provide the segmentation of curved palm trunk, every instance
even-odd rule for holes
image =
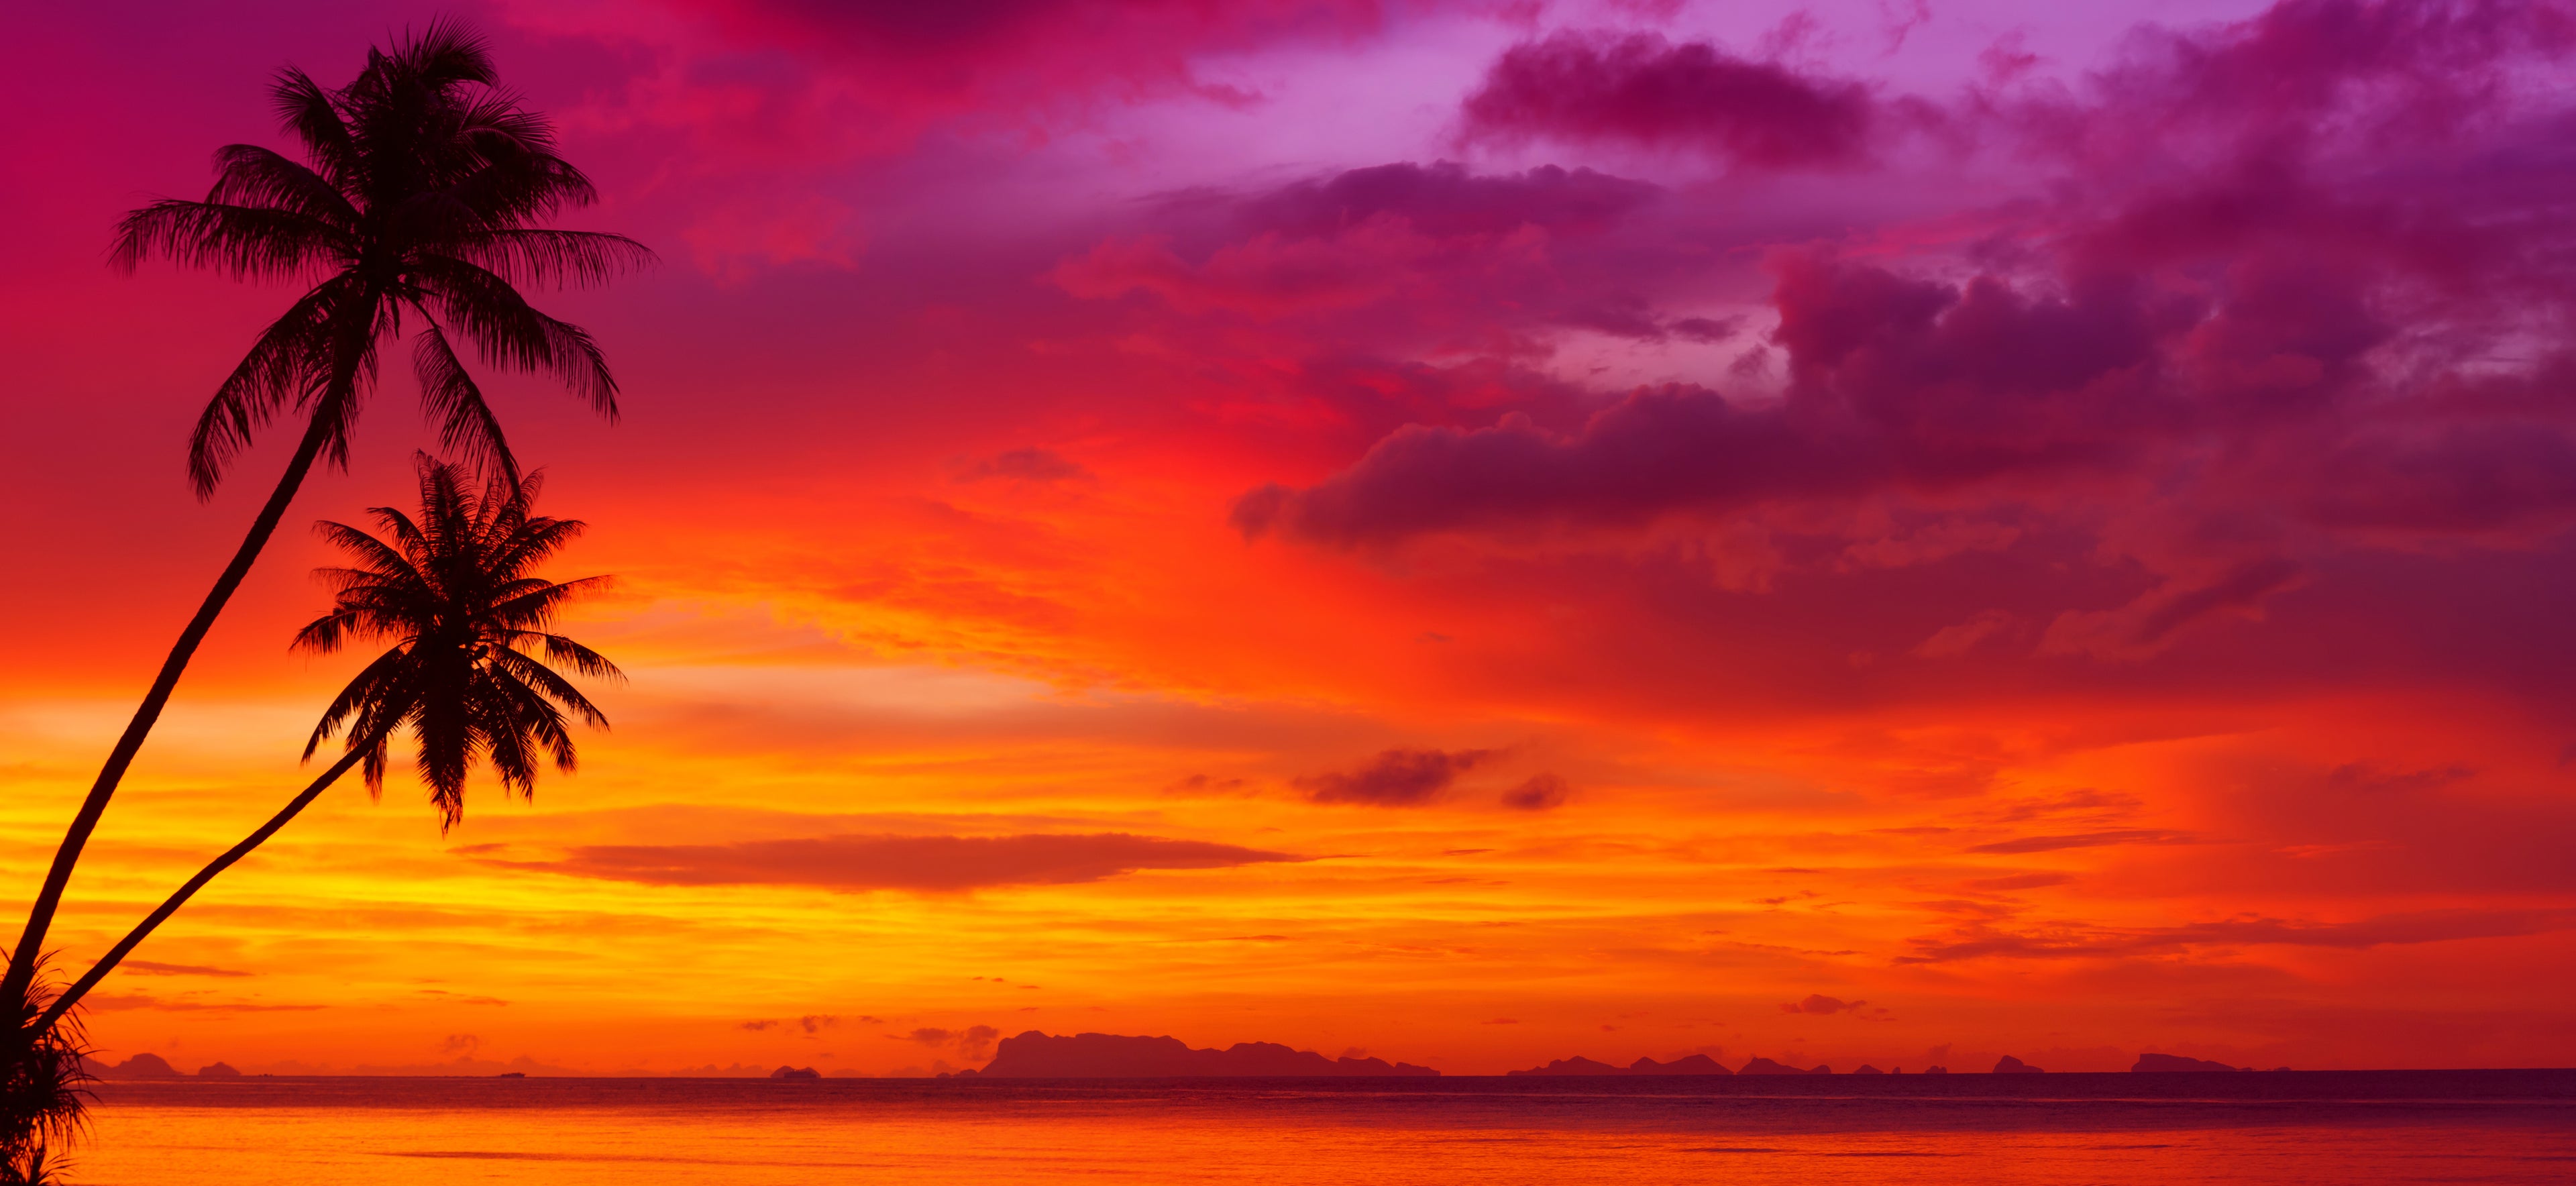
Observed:
[[[209,863],[97,961],[80,979],[64,990],[26,1032],[41,1035],[71,1009],[145,939],[207,883],[273,836],[351,768],[381,740],[381,734],[355,745],[261,827]]]
[[[234,556],[179,637],[69,827],[29,915],[22,937],[13,951],[6,980],[0,982],[0,1000],[21,999],[33,980],[39,955],[74,867],[125,773],[169,699],[190,659],[274,532],[327,441],[341,401],[347,399],[354,365],[335,375],[332,392],[314,409],[309,427],[278,484]]]

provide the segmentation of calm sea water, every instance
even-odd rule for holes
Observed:
[[[555,1186],[859,1183],[1189,1183],[1642,1186],[1665,1183],[1837,1184],[2334,1183],[2564,1183],[2576,1180],[2576,1071],[2499,1071],[1583,1080],[1484,1079],[1015,1082],[290,1078],[107,1084],[74,1177],[91,1186],[528,1183]]]

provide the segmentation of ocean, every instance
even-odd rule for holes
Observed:
[[[1559,1079],[1496,1078],[1053,1081],[343,1078],[129,1081],[101,1085],[92,1138],[75,1151],[72,1179],[87,1186],[534,1183],[562,1186],[861,1184],[1260,1183],[1281,1186],[1739,1183],[1832,1184],[2339,1183],[2564,1183],[2576,1180],[2576,1070]]]

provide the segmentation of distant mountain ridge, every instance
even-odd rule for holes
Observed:
[[[1730,1075],[1734,1073],[1705,1054],[1693,1054],[1662,1064],[1649,1057],[1641,1057],[1624,1068],[1579,1056],[1553,1061],[1543,1067],[1505,1072],[1507,1076],[1567,1076],[1571,1075],[1612,1076],[1637,1075]]]
[[[90,1062],[84,1068],[91,1074],[102,1079],[157,1079],[182,1077],[182,1073],[159,1055],[147,1052],[136,1054],[119,1063]]]
[[[2141,1053],[2131,1069],[2133,1073],[2188,1072],[2237,1072],[2244,1069],[2218,1062],[2168,1054]]]
[[[1355,1076],[1359,1077],[1438,1076],[1436,1069],[1372,1057],[1328,1059],[1318,1053],[1267,1042],[1242,1042],[1225,1049],[1192,1048],[1171,1036],[1133,1036],[1087,1033],[1059,1037],[1034,1030],[1001,1041],[991,1062],[981,1069],[958,1072],[956,1078],[1134,1078]]]
[[[1580,1056],[1558,1059],[1540,1067],[1505,1072],[1507,1076],[1750,1075],[1829,1075],[1835,1073],[1829,1065],[1803,1068],[1761,1057],[1751,1058],[1742,1068],[1731,1071],[1705,1054],[1692,1054],[1664,1064],[1643,1056],[1625,1068]],[[2141,1053],[2131,1071],[2136,1072],[2239,1072],[2247,1069],[2218,1062],[2160,1053]],[[2005,1075],[2045,1073],[2045,1069],[2008,1054],[1999,1059],[1992,1073]],[[1889,1073],[1865,1063],[1852,1074],[1877,1075]],[[1922,1073],[1949,1074],[1946,1067],[1930,1066]]]
[[[1660,1076],[1689,1075],[1787,1075],[1832,1074],[1831,1067],[1801,1068],[1760,1057],[1752,1058],[1741,1070],[1731,1070],[1705,1054],[1691,1054],[1666,1063],[1642,1056],[1624,1068],[1579,1056],[1555,1060],[1541,1067],[1506,1072],[1507,1077],[1538,1076]]]

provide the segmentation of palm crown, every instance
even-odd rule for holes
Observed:
[[[403,332],[406,311],[419,318],[412,359],[427,413],[439,421],[445,449],[515,474],[515,464],[497,420],[456,352],[451,333],[468,338],[489,366],[555,375],[603,414],[614,418],[616,383],[588,333],[530,307],[514,284],[594,284],[651,259],[649,250],[622,235],[549,229],[538,223],[596,200],[590,180],[556,153],[552,125],[502,89],[482,42],[453,23],[438,22],[386,52],[371,50],[366,69],[344,89],[326,90],[299,69],[284,69],[271,90],[283,124],[303,144],[306,164],[264,147],[236,143],[216,152],[217,179],[204,201],[159,200],[122,219],[113,258],[128,268],[155,254],[249,278],[319,279],[262,334],[201,414],[190,444],[189,473],[201,496],[215,489],[227,463],[284,406],[310,414],[334,462],[345,465],[349,429],[377,373],[379,341]]]
[[[583,522],[530,514],[542,475],[492,476],[478,492],[462,467],[421,457],[419,520],[389,506],[370,509],[386,539],[338,522],[317,525],[324,537],[353,555],[356,565],[317,570],[336,592],[334,608],[299,631],[295,648],[328,654],[355,637],[393,642],[331,702],[307,743],[306,758],[345,726],[351,750],[364,749],[363,771],[370,790],[380,795],[392,733],[408,725],[417,738],[417,766],[447,829],[461,820],[465,777],[478,757],[488,762],[507,791],[530,797],[542,756],[567,773],[577,764],[566,713],[604,728],[604,714],[546,661],[562,664],[585,676],[616,677],[622,673],[605,657],[548,628],[566,601],[604,586],[601,576],[559,583],[528,575],[531,569],[582,533]]]

